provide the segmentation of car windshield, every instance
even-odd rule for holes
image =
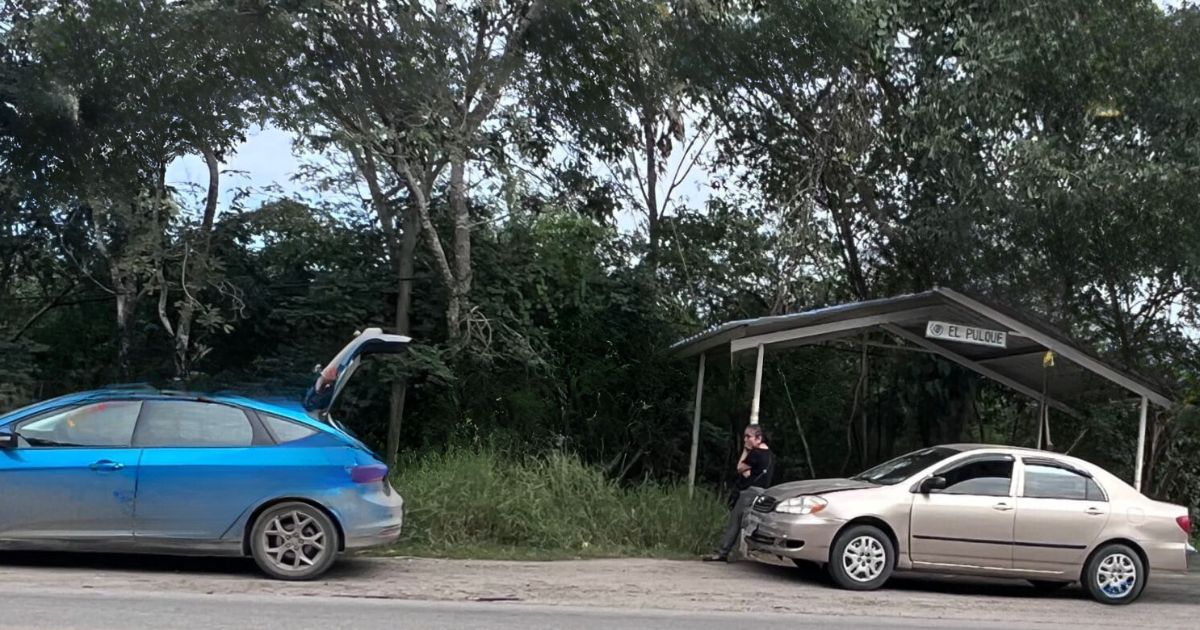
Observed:
[[[946,447],[932,447],[904,455],[878,465],[852,478],[880,485],[894,485],[931,466],[960,452],[954,449]]]

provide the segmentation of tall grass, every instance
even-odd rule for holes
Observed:
[[[701,553],[715,546],[726,511],[714,495],[698,487],[695,498],[688,499],[686,487],[650,483],[624,488],[570,455],[555,454],[531,459],[513,459],[489,450],[457,450],[442,454],[432,454],[403,463],[391,481],[405,498],[408,520],[398,550],[454,556],[471,555],[476,552],[492,557],[583,557],[637,555],[669,557]]]

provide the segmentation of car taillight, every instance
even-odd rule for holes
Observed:
[[[370,483],[379,481],[386,478],[388,471],[387,466],[380,464],[372,464],[350,467],[351,480],[356,483]]]
[[[1189,515],[1182,515],[1184,516],[1177,517],[1176,521],[1179,526],[1186,534],[1190,536],[1191,532],[1191,521]]]

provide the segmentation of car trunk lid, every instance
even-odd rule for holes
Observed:
[[[325,381],[319,374],[317,380],[304,397],[303,404],[305,409],[316,414],[322,419],[328,421],[329,411],[348,382],[358,368],[364,356],[376,354],[402,354],[411,342],[411,338],[401,335],[385,333],[379,328],[368,328],[355,336],[334,358],[326,367],[336,366],[336,377],[330,381]]]

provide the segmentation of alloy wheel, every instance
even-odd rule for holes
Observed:
[[[304,571],[320,562],[329,551],[328,533],[321,522],[309,515],[297,510],[294,510],[275,515],[262,531],[262,549],[267,560],[278,570],[285,573]]]
[[[1137,569],[1133,559],[1126,554],[1118,552],[1106,556],[1100,563],[1096,571],[1096,582],[1101,593],[1110,598],[1117,599],[1127,596],[1137,585]]]
[[[878,539],[870,536],[860,536],[853,539],[845,548],[842,555],[842,565],[847,576],[858,582],[866,583],[877,579],[883,572],[886,562],[886,551]]]

